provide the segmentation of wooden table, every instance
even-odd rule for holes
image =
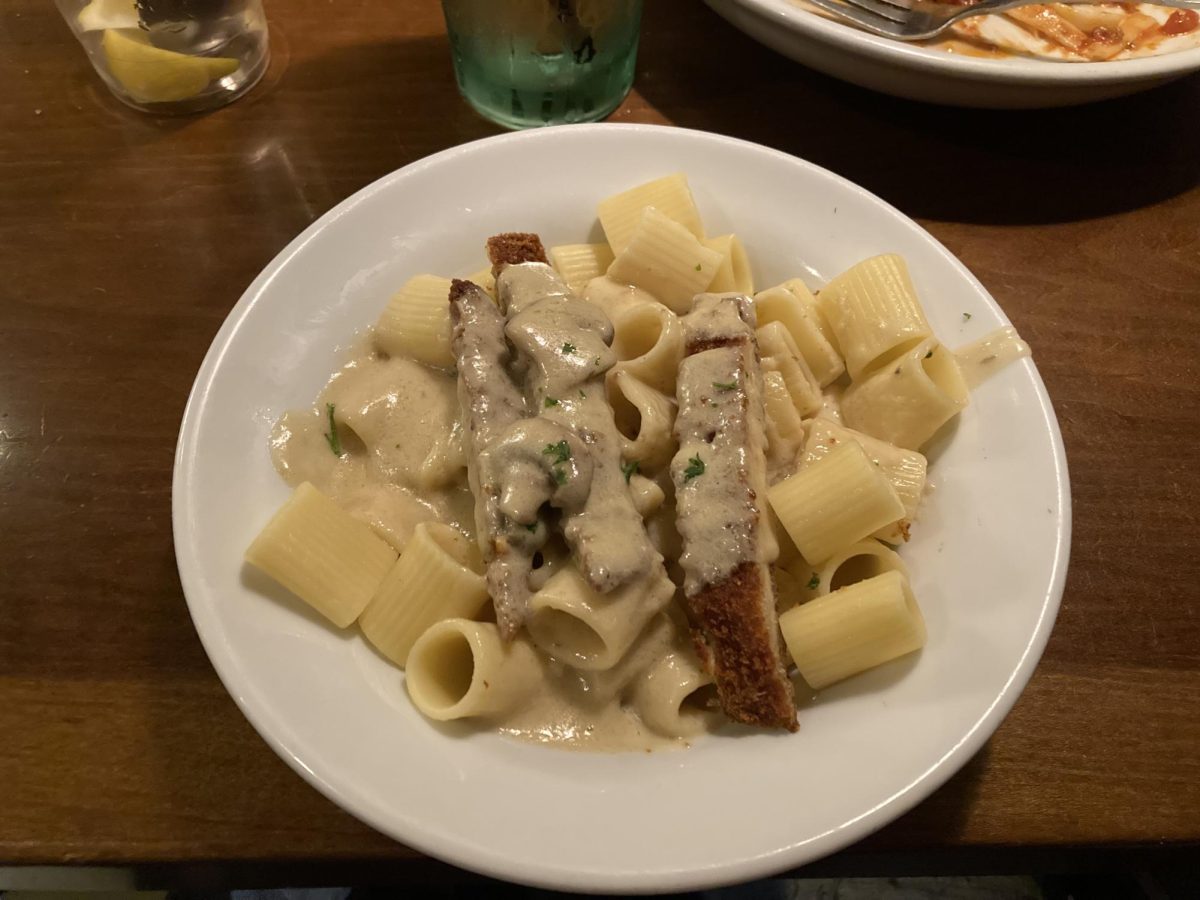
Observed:
[[[436,871],[331,805],[292,773],[252,731],[218,681],[192,628],[175,570],[169,511],[173,447],[189,386],[211,338],[247,283],[295,234],[350,193],[388,172],[440,149],[497,132],[458,100],[437,4],[415,0],[269,0],[274,61],[264,82],[246,99],[208,116],[158,120],[128,111],[106,93],[54,8],[43,0],[8,0],[0,11],[0,771],[0,863],[137,863],[167,882],[210,867],[305,862],[314,879],[351,881],[383,866]],[[1193,78],[1139,97],[1074,110],[1018,113],[947,110],[885,98],[820,77],[750,42],[694,1],[651,0],[635,91],[613,118],[719,131],[784,149],[849,177],[914,216],[980,277],[1031,343],[1061,421],[1071,466],[1075,516],[1073,556],[1062,611],[1042,664],[1016,707],[984,750],[930,800],[829,864],[847,873],[897,866],[995,870],[1016,866],[1075,864],[1099,850],[1186,850],[1200,844],[1200,631],[1196,504],[1200,496],[1200,79]]]

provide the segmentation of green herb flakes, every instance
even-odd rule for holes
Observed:
[[[335,405],[327,402],[326,406],[330,432],[323,434],[331,450],[335,456],[341,456],[343,451],[335,417]]]
[[[624,475],[625,480],[628,485],[633,474],[637,474],[639,470],[639,461],[634,460],[632,461],[621,464],[621,470]]]
[[[561,463],[565,462],[571,458],[571,450],[566,440],[562,440],[555,444],[549,444],[543,449],[542,454],[554,457],[554,463]]]
[[[690,458],[687,466],[684,471],[684,479],[685,483],[698,476],[703,475],[706,469],[704,461],[697,455]]]

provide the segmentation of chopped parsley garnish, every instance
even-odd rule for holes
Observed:
[[[972,317],[972,314],[968,312],[963,312],[962,317],[964,322],[970,321]]]
[[[737,381],[731,382],[713,382],[712,384],[718,391],[725,392],[735,390],[737,387]]]
[[[639,470],[639,461],[635,460],[621,464],[621,471],[623,472],[627,485],[630,481],[632,475],[637,474]]]
[[[700,272],[702,269],[702,265],[701,263],[697,263],[695,267],[695,271]]]
[[[336,421],[334,416],[335,408],[334,404],[326,403],[330,431],[324,435],[331,450],[335,455],[340,457],[343,452],[341,444]]]
[[[706,467],[704,461],[697,455],[690,458],[687,466],[684,471],[684,481],[686,482],[705,473]]]
[[[556,483],[561,486],[566,484],[568,476],[564,470],[556,467],[553,471],[553,476]]]
[[[558,406],[560,401],[558,399],[547,396],[544,400],[544,407],[547,408]]]
[[[581,400],[586,400],[587,396],[585,392],[581,389],[580,391],[579,389],[579,396]]]
[[[536,532],[538,525],[537,521],[530,524],[521,526],[531,533]]]
[[[562,440],[555,444],[549,444],[543,449],[542,454],[554,457],[554,463],[562,463],[571,458],[571,450],[566,440]]]
[[[811,590],[817,589],[820,585],[821,580],[819,575],[814,570],[807,584],[807,588]]]
[[[574,344],[567,342],[562,345],[561,352],[564,354],[575,354],[576,348]]]

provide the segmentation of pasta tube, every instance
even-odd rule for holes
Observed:
[[[758,293],[754,297],[758,324],[762,326],[775,322],[781,323],[787,330],[820,386],[825,387],[837,379],[845,370],[844,362],[826,335],[816,301],[802,281],[795,279],[784,284]]]
[[[587,243],[583,244],[558,245],[549,249],[550,261],[563,280],[573,292],[578,293],[593,279],[604,275],[614,260],[614,253],[607,243]]]
[[[712,676],[703,670],[691,652],[680,649],[668,653],[643,672],[633,688],[633,705],[644,723],[653,730],[667,737],[683,738],[694,737],[715,725],[719,716]]]
[[[615,254],[620,254],[628,245],[638,227],[646,207],[654,207],[663,215],[678,223],[697,239],[704,239],[704,234],[701,219],[685,175],[678,173],[648,182],[607,198],[598,204],[598,215],[609,245]]]
[[[904,505],[905,516],[900,522],[887,526],[873,536],[894,544],[906,539],[908,526],[915,517],[925,488],[928,461],[921,453],[903,448],[842,426],[828,418],[818,417],[811,422],[802,460],[803,464],[808,464],[824,457],[841,443],[848,441],[857,442],[888,479]]]
[[[508,644],[503,641],[495,624],[458,619],[446,619],[433,625],[419,637],[408,655],[405,686],[415,706],[427,717],[439,721],[500,715],[514,708],[535,692],[545,677],[536,653],[524,638],[520,637]]]
[[[418,275],[410,280],[393,296],[376,324],[375,339],[380,348],[392,355],[406,356],[428,365],[448,369],[453,367],[448,299],[451,283],[449,279],[431,275]]]
[[[435,622],[449,618],[472,618],[478,614],[488,599],[479,547],[450,527],[440,523],[424,522],[415,527],[412,537],[399,558],[359,618],[359,624],[368,640],[385,656],[403,668],[413,644]]]
[[[639,303],[613,316],[614,336],[612,348],[619,361],[616,368],[630,373],[646,384],[668,395],[674,395],[677,370],[683,355],[684,331],[682,321],[669,309],[660,303]]]
[[[795,607],[780,616],[780,626],[788,651],[806,682],[815,689],[820,689],[856,674],[920,649],[926,642],[925,623],[905,576],[897,571],[891,571]]]
[[[676,313],[686,312],[690,309],[693,297],[707,288],[723,259],[720,254],[703,246],[693,234],[655,208],[646,209],[624,248],[617,255],[608,272],[609,278],[644,289]]]
[[[849,441],[839,446],[823,458],[803,467],[800,471],[769,488],[768,500],[783,526],[804,558],[814,563],[823,563],[838,551],[859,541],[881,528],[902,518],[904,507],[888,479],[870,460],[859,444]]]
[[[847,425],[872,436],[910,450],[918,450],[951,418],[968,405],[969,390],[953,354],[933,340],[921,342],[898,359],[863,382],[851,386],[843,396],[841,404],[842,417]]]
[[[628,371],[613,370],[607,379],[608,397],[613,409],[614,420],[621,437],[622,455],[626,461],[638,461],[640,471],[653,474],[669,462],[677,446],[673,432],[677,404],[673,399],[641,382]]]
[[[864,260],[833,280],[820,291],[820,304],[836,335],[852,380],[858,381],[921,341],[931,336],[931,331],[912,283],[905,261],[899,255],[887,254]]]
[[[822,407],[823,400],[819,385],[786,328],[778,321],[757,328],[756,336],[762,357],[763,372],[778,372],[784,382],[796,408],[802,416],[810,416]]]
[[[338,627],[345,628],[357,618],[381,584],[397,558],[396,551],[368,525],[354,518],[308,482],[303,482],[272,518],[245,552],[245,559],[291,591]]]
[[[674,585],[664,576],[651,576],[633,581],[605,594],[598,593],[589,586],[577,568],[572,565],[557,573],[531,599],[527,626],[534,643],[554,658],[580,669],[592,671],[611,668],[624,656],[650,619],[663,609],[674,593]]]
[[[736,292],[749,295],[753,293],[753,279],[750,263],[741,240],[734,233],[703,240],[705,246],[721,254],[722,260],[708,288],[708,292]]]

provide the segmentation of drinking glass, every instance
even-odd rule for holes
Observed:
[[[56,0],[57,6],[86,52],[98,74],[118,98],[134,108],[155,113],[188,113],[214,108],[235,100],[255,85],[266,69],[269,60],[266,20],[259,0]]]
[[[643,0],[442,0],[458,86],[466,101],[485,117],[509,128],[595,121],[611,113],[622,101],[633,82]]]

